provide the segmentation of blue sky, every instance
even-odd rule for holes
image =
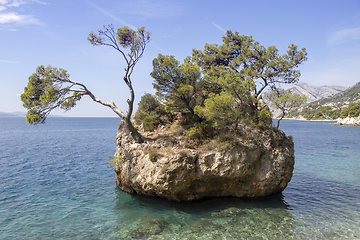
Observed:
[[[40,64],[66,69],[70,74],[72,80],[83,83],[99,98],[105,101],[113,100],[121,110],[127,111],[126,102],[128,91],[121,79],[125,65],[121,55],[113,49],[102,46],[92,46],[87,40],[88,33],[110,23],[116,28],[126,25],[135,29],[143,26],[152,33],[152,40],[147,47],[144,55],[136,67],[132,78],[138,103],[144,92],[154,93],[152,86],[152,79],[149,74],[152,70],[152,61],[158,54],[173,55],[180,61],[190,54],[192,49],[203,49],[205,43],[221,43],[221,38],[227,30],[237,31],[241,34],[252,35],[255,40],[266,47],[272,45],[276,45],[282,55],[290,43],[307,48],[308,60],[300,68],[302,74],[301,81],[317,86],[326,85],[337,85],[350,86],[360,81],[360,0],[335,1],[309,0],[296,1],[240,0],[217,1],[175,0],[43,0],[0,0],[0,112],[24,111],[19,97],[27,83],[29,77]],[[65,114],[67,116],[116,116],[110,109],[84,98],[75,108]],[[54,114],[63,115],[63,111],[55,111]]]

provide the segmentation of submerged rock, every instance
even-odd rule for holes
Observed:
[[[117,148],[115,156],[119,159],[114,168],[116,174],[115,179],[117,186],[124,191],[129,193],[163,197],[174,201],[190,201],[204,198],[215,197],[261,197],[277,193],[285,189],[292,176],[294,164],[294,147],[291,137],[286,137],[283,132],[271,129],[264,131],[257,129],[247,130],[241,139],[236,139],[236,144],[229,149],[210,149],[198,148],[190,149],[188,142],[180,137],[166,134],[159,134],[153,139],[143,143],[137,143],[130,138],[126,128],[120,123],[117,135]]]
[[[199,220],[201,221],[197,221],[190,224],[189,228],[190,232],[195,233],[211,232],[212,231],[217,230],[215,225],[206,220]]]
[[[227,217],[232,217],[240,215],[245,215],[245,213],[242,209],[234,208],[236,207],[232,207],[227,209],[226,209],[219,212],[215,212],[211,213],[211,216],[214,217],[218,217],[222,218]]]
[[[167,224],[165,220],[161,218],[150,218],[142,222],[141,226],[137,228],[131,232],[131,236],[134,238],[139,239],[147,238],[153,235],[158,234],[159,234],[166,228]]]

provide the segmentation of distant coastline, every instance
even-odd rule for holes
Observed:
[[[335,125],[354,126],[360,126],[360,115],[359,117],[355,117],[339,118],[334,120],[326,119],[314,119],[308,120],[304,118],[285,118],[283,119],[291,120],[304,121],[323,122],[330,122],[330,124]],[[276,118],[273,120],[277,120]]]
[[[311,121],[318,122],[322,121],[327,122],[337,122],[337,120],[323,119],[314,119],[308,120],[304,118],[284,118],[282,119],[290,120],[305,121]],[[273,120],[277,120],[276,118]]]
[[[0,112],[0,118],[25,118],[26,116],[26,112],[10,112],[12,113],[4,112]],[[48,116],[51,117],[67,117],[67,116],[51,115]]]
[[[22,112],[14,112],[10,113],[4,112],[0,112],[0,118],[6,117],[7,118],[15,118],[17,117],[21,118],[25,118],[26,117],[26,113]]]

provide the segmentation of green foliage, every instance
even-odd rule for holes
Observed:
[[[234,147],[236,143],[231,135],[231,134],[224,133],[220,133],[217,137],[216,139],[217,147],[220,150],[230,149]]]
[[[219,46],[215,44],[206,44],[203,51],[197,50],[193,50],[192,58],[206,73],[214,67],[219,67],[236,72],[242,80],[250,79],[246,81],[257,83],[252,86],[259,86],[259,89],[253,88],[255,95],[259,96],[264,89],[268,86],[275,89],[279,83],[293,83],[297,82],[300,76],[300,72],[295,69],[307,59],[307,54],[305,48],[298,50],[296,45],[290,44],[286,53],[280,56],[277,49],[274,45],[267,48],[253,40],[252,36],[241,35],[237,32],[227,31],[223,39],[223,44]]]
[[[113,47],[117,50],[120,50],[118,44],[124,48],[129,48],[131,52],[128,56],[135,56],[135,53],[144,50],[145,46],[150,40],[151,33],[146,31],[144,27],[138,28],[137,31],[133,30],[127,26],[121,27],[123,28],[118,28],[116,34],[112,25],[105,27],[104,25],[104,30],[98,30],[98,34],[91,31],[87,39],[92,45],[107,45]],[[112,43],[106,43],[106,38],[110,39]],[[101,36],[107,37],[105,38]]]
[[[237,32],[226,31],[222,45],[212,44],[206,44],[203,50],[193,50],[192,56],[186,58],[183,65],[172,56],[159,55],[153,62],[153,71],[151,75],[154,79],[154,86],[160,95],[165,97],[174,111],[182,111],[186,110],[200,117],[195,121],[201,122],[205,120],[214,129],[214,133],[226,130],[235,130],[240,122],[254,123],[261,128],[270,127],[272,123],[271,118],[271,113],[265,109],[258,109],[258,99],[262,91],[268,86],[275,90],[279,84],[288,83],[294,83],[298,81],[300,73],[296,68],[307,59],[305,49],[298,50],[296,45],[291,44],[285,54],[280,55],[276,47],[272,46],[266,48],[253,40],[252,36],[241,35]],[[198,139],[202,137],[201,128],[193,122],[186,133],[194,138]]]
[[[57,108],[61,108],[67,111],[73,108],[76,104],[83,96],[87,95],[94,101],[112,109],[125,123],[133,138],[138,142],[142,142],[144,139],[132,125],[131,119],[135,94],[132,85],[131,76],[135,66],[144,53],[146,45],[149,43],[151,34],[145,31],[145,27],[139,28],[136,32],[128,27],[119,28],[116,34],[112,25],[104,26],[104,30],[98,30],[98,33],[90,32],[87,40],[93,45],[103,45],[111,47],[121,53],[126,63],[126,65],[123,79],[130,91],[130,97],[127,101],[128,106],[128,110],[126,114],[117,107],[113,101],[106,102],[99,99],[83,84],[70,80],[69,75],[65,70],[51,67],[39,66],[34,74],[29,77],[28,85],[25,88],[21,98],[23,105],[28,111],[26,117],[28,123],[33,124],[44,123],[51,111]],[[125,52],[122,48],[120,47],[129,49]]]
[[[259,127],[264,128],[265,128],[272,125],[272,115],[270,111],[266,109],[262,109],[258,114],[258,123]]]
[[[74,91],[70,88],[75,84],[69,79],[69,75],[65,70],[54,68],[50,66],[45,67],[42,65],[36,69],[36,72],[29,77],[28,85],[24,89],[24,93],[20,95],[24,108],[28,109],[26,119],[28,123],[33,124],[44,123],[48,115],[53,109],[60,108],[67,111],[74,107],[85,93],[84,91]]]
[[[213,123],[213,127],[217,128],[218,127],[230,125],[237,122],[240,116],[239,112],[235,110],[236,106],[235,98],[227,92],[222,92],[219,94],[210,93],[208,98],[204,101],[204,107],[198,106],[195,107],[195,113],[204,118],[208,121]]]
[[[206,134],[209,134],[209,130],[208,132],[209,127],[207,123],[203,121],[204,122],[197,123],[196,126],[192,127],[185,131],[186,135],[187,135],[192,138],[198,140],[204,139],[206,136]]]
[[[279,124],[283,117],[290,111],[295,108],[297,108],[304,104],[306,101],[306,97],[305,95],[301,96],[299,94],[295,93],[291,93],[291,90],[277,89],[270,92],[267,96],[267,98],[271,101],[271,105],[277,109],[281,110],[282,114],[278,121],[277,128],[279,127]]]
[[[148,153],[149,155],[149,159],[151,162],[155,162],[159,159],[158,158],[162,157],[162,155],[157,153],[157,151],[153,149],[150,149]]]
[[[129,46],[134,45],[136,38],[136,32],[128,27],[129,26],[124,26],[126,27],[120,28],[118,29],[116,35],[116,39],[117,37],[118,42],[121,46],[125,48]]]
[[[121,156],[116,157],[114,156],[109,156],[109,162],[107,162],[111,165],[114,165],[122,161],[123,160]]]
[[[201,96],[202,94],[200,86],[201,78],[200,79],[201,73],[199,67],[187,60],[182,64],[172,56],[165,56],[159,53],[158,57],[153,60],[153,70],[150,75],[155,79],[153,85],[159,95],[166,98],[168,102],[168,106],[174,111],[189,111],[193,114],[193,108],[197,105],[199,100],[201,101]]]
[[[291,116],[302,116],[308,120],[312,120],[329,119],[334,120],[338,118],[355,117],[359,116],[360,112],[360,102],[356,103],[351,103],[348,105],[343,106],[341,109],[337,108],[333,109],[329,106],[324,106],[313,104],[305,107],[299,112],[291,113]]]
[[[276,89],[278,90],[274,90],[267,95],[268,99],[271,101],[271,105],[276,108],[281,110],[284,112],[288,112],[294,108],[300,107],[302,105],[306,102],[306,97],[305,95],[301,96],[299,94],[295,93],[291,93],[291,91],[287,91],[283,89]]]
[[[341,110],[340,117],[340,118],[353,117],[358,117],[360,114],[360,102],[356,103],[351,103],[346,107],[345,107]]]
[[[141,97],[141,100],[138,105],[138,109],[135,115],[134,116],[134,120],[135,120],[137,124],[143,124],[143,127],[145,131],[153,131],[158,125],[167,123],[172,121],[173,116],[170,112],[166,111],[165,106],[159,102],[159,100],[155,98],[157,97],[150,95],[152,94],[146,94]]]

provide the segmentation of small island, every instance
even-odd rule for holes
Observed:
[[[292,139],[278,129],[281,118],[275,128],[272,122],[272,115],[267,104],[261,99],[265,89],[271,89],[271,100],[284,114],[305,100],[298,95],[280,89],[281,85],[299,82],[300,73],[297,67],[307,60],[306,48],[299,50],[296,45],[290,44],[285,54],[280,55],[276,46],[265,47],[261,45],[250,36],[241,35],[237,32],[227,31],[222,38],[223,45],[206,44],[203,50],[193,50],[191,56],[186,57],[182,63],[173,56],[159,54],[152,62],[153,70],[150,74],[154,81],[155,95],[145,94],[141,99],[136,113],[133,116],[135,96],[132,80],[133,71],[151,39],[151,34],[142,27],[135,31],[126,26],[116,30],[111,24],[96,32],[89,32],[88,41],[95,46],[106,46],[117,50],[124,58],[126,65],[123,80],[129,90],[130,96],[127,102],[128,108],[126,112],[119,109],[113,101],[106,102],[96,97],[94,93],[82,83],[71,80],[66,70],[49,66],[39,66],[34,74],[30,76],[21,98],[24,107],[28,109],[26,119],[31,124],[44,123],[50,112],[57,108],[71,110],[85,95],[101,105],[111,108],[122,120],[116,136],[117,146],[115,155],[110,162],[114,164],[115,180],[118,187],[129,193],[163,197],[175,201],[189,201],[211,197],[261,197],[277,193],[285,189],[291,179],[294,166],[294,145]]]
[[[128,193],[162,197],[174,201],[189,201],[212,197],[262,197],[281,192],[291,180],[294,166],[294,145],[291,137],[288,137],[272,123],[272,116],[267,105],[262,99],[262,91],[268,87],[272,89],[273,102],[277,101],[284,109],[295,104],[300,104],[305,100],[296,95],[279,90],[277,84],[296,82],[300,74],[294,68],[307,59],[305,49],[298,51],[296,45],[290,45],[287,54],[280,56],[274,46],[266,48],[254,41],[251,36],[245,36],[229,31],[223,38],[224,45],[206,44],[204,50],[193,50],[192,56],[186,58],[182,64],[172,56],[165,56],[161,54],[153,60],[153,70],[150,74],[154,80],[155,95],[146,94],[142,97],[132,121],[133,125],[144,138],[141,142],[132,137],[125,124],[120,124],[116,138],[117,147],[115,156],[112,160],[116,174],[115,179],[117,186]]]

